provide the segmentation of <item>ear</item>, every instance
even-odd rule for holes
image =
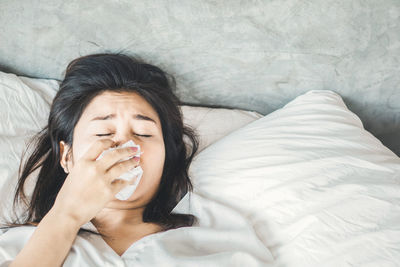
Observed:
[[[69,168],[67,167],[72,167],[72,162],[70,156],[70,149],[69,145],[64,142],[65,141],[60,141],[59,146],[60,144],[60,164],[64,170],[64,172],[68,174],[69,172]]]

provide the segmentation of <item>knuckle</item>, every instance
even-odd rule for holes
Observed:
[[[120,166],[117,165],[115,166],[111,169],[110,168],[109,174],[110,178],[112,178],[113,179],[118,177],[121,173]]]
[[[126,169],[127,164],[125,160],[124,162],[122,162],[117,165],[117,169],[119,173],[121,173],[126,170]]]
[[[102,194],[106,194],[105,195],[109,194],[110,190],[109,182],[108,182],[104,179],[98,179],[101,181],[98,181],[102,184],[101,188],[102,186]]]
[[[96,166],[95,166],[91,168],[87,168],[88,175],[91,176],[95,176],[97,175],[97,171]]]
[[[131,166],[128,161],[123,161],[125,162],[122,162],[116,165],[115,168],[116,175],[118,175],[118,176],[125,172],[129,169],[129,166]]]
[[[103,166],[102,168],[101,164],[94,164],[96,165],[92,168],[91,169],[94,175],[97,175],[103,172]]]
[[[106,196],[106,198],[111,198],[113,195],[113,193],[110,187],[105,187],[105,189],[103,193],[104,196]]]
[[[112,157],[116,157],[119,153],[119,151],[118,150],[114,150],[110,152],[110,156]]]
[[[137,165],[133,160],[127,160],[114,165],[114,166],[109,169],[108,172],[109,177],[114,178],[114,179],[117,178],[124,173],[131,169]]]
[[[124,169],[129,169],[133,167],[134,165],[135,167],[137,163],[133,158],[129,160],[123,162],[123,165]]]

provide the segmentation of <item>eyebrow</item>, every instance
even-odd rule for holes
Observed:
[[[155,120],[149,117],[142,114],[133,114],[132,117],[133,119],[138,120],[149,121],[155,123],[153,124],[157,124]],[[103,116],[99,116],[95,117],[89,121],[104,120],[109,120],[115,118],[115,114],[108,114],[110,115]]]

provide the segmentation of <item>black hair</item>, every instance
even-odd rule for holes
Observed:
[[[33,151],[24,165],[21,159],[18,182],[14,198],[14,207],[22,200],[26,206],[26,217],[21,223],[18,219],[7,226],[37,225],[53,206],[57,195],[63,184],[67,175],[60,164],[60,151],[59,142],[62,140],[72,148],[74,129],[84,110],[94,97],[104,92],[135,92],[144,98],[158,114],[161,123],[165,149],[165,160],[161,179],[157,192],[146,206],[143,213],[143,221],[159,224],[164,230],[193,225],[197,219],[194,215],[170,213],[185,194],[192,191],[192,186],[188,173],[189,166],[198,148],[198,138],[193,129],[183,123],[183,115],[179,107],[182,103],[174,93],[175,85],[175,78],[156,66],[146,63],[139,58],[120,53],[102,53],[82,56],[70,62],[65,70],[65,76],[55,97],[52,102],[47,125],[31,139],[29,146],[35,146]],[[41,168],[30,201],[22,190],[27,179],[37,168]],[[184,135],[189,142],[185,144]],[[79,233],[86,230],[81,228]]]

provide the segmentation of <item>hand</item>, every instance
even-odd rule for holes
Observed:
[[[138,152],[132,149],[132,147],[120,148],[105,154],[102,158],[96,161],[99,155],[105,150],[113,146],[114,142],[110,139],[103,139],[95,142],[88,150],[73,166],[57,196],[51,211],[74,219],[80,226],[86,223],[96,216],[98,212],[102,210],[109,201],[113,200],[115,195],[130,182],[128,181],[117,179],[120,175],[137,166],[140,163],[133,158],[119,163],[116,163],[120,160],[134,155]]]

